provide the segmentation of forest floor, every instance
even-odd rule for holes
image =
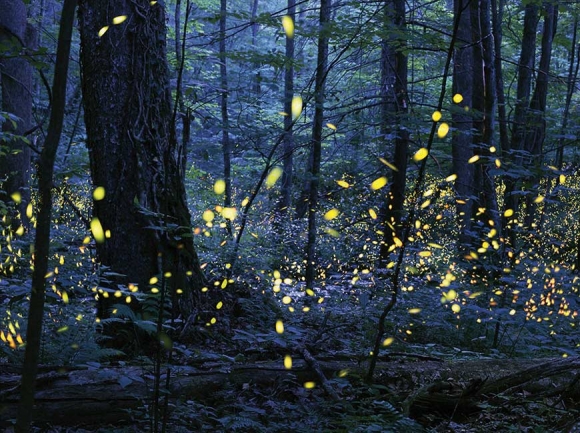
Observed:
[[[174,366],[172,392],[167,405],[168,418],[165,431],[178,433],[203,431],[228,432],[463,432],[577,432],[580,426],[580,388],[578,382],[579,359],[493,359],[488,357],[444,359],[409,353],[390,354],[378,362],[373,386],[361,380],[367,364],[345,359],[333,359],[320,355],[315,362],[329,378],[327,383],[336,393],[339,399],[334,399],[320,386],[307,390],[302,383],[317,376],[304,361],[297,360],[291,372],[283,368],[280,361],[237,362],[220,355],[211,356],[207,353],[191,362],[189,366]],[[43,380],[39,410],[47,416],[34,432],[128,432],[159,431],[152,428],[150,386],[140,389],[128,385],[129,378],[146,377],[151,370],[148,366],[132,367],[122,362],[95,366],[86,370],[58,371],[58,380]],[[134,395],[136,404],[119,410],[123,415],[113,415],[116,404],[121,404],[123,395]],[[82,413],[87,408],[98,412],[90,423],[83,422]],[[75,413],[66,413],[71,407],[70,400],[77,391]],[[108,400],[109,409],[94,405],[96,399]],[[6,376],[0,376],[0,391],[6,390]],[[487,393],[484,384],[494,384]]]
[[[65,305],[55,285],[49,293],[42,354],[45,365],[39,372],[35,432],[57,433],[162,432],[305,432],[580,432],[580,361],[573,350],[568,357],[545,331],[526,322],[502,323],[504,342],[495,350],[488,335],[491,325],[451,314],[440,306],[441,291],[426,284],[418,291],[402,293],[396,307],[386,320],[390,345],[383,347],[370,385],[364,379],[369,367],[368,352],[376,332],[377,320],[390,295],[370,284],[370,276],[363,274],[355,287],[352,274],[328,277],[329,283],[318,293],[325,302],[312,305],[309,314],[289,313],[284,301],[273,296],[269,283],[249,283],[218,291],[224,304],[215,326],[198,325],[197,341],[174,343],[172,360],[163,359],[162,369],[156,371],[152,358],[131,356],[120,358],[100,348],[95,331],[94,302],[81,291]],[[21,346],[13,349],[0,343],[0,431],[9,432],[17,405]],[[5,277],[0,284],[0,325],[16,339],[25,317],[30,280]],[[310,300],[297,289],[282,286],[282,293],[292,293],[297,312]],[[77,281],[80,270],[60,267],[61,281]],[[212,299],[207,321],[216,314],[217,299]],[[284,320],[284,331],[279,333],[275,322]],[[292,356],[292,369],[283,361]],[[568,336],[576,342],[575,327]],[[172,374],[167,382],[168,364]]]

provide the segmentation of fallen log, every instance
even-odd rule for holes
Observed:
[[[580,357],[569,358],[550,360],[532,367],[490,380],[486,377],[473,378],[467,382],[440,381],[424,386],[407,398],[403,405],[405,414],[413,418],[418,419],[428,414],[436,414],[441,417],[450,419],[461,416],[467,416],[481,409],[480,404],[484,402],[489,402],[498,395],[526,388],[528,394],[526,399],[532,401],[537,394],[538,398],[544,397],[541,393],[535,393],[530,389],[531,385],[555,376],[573,373],[580,370]],[[535,387],[543,391],[545,387]],[[561,390],[567,390],[563,386]],[[505,406],[505,400],[501,400]]]
[[[564,373],[580,370],[580,357],[567,358],[551,360],[529,368],[489,382],[481,390],[481,394],[497,394],[516,387],[520,387],[527,383],[555,376]]]
[[[153,393],[152,387],[154,382],[153,367],[122,366],[122,367],[76,368],[69,370],[63,368],[39,375],[36,388],[35,400],[34,421],[55,425],[90,425],[114,423],[131,420],[130,410],[142,408],[151,401]],[[199,368],[187,366],[174,366],[171,371],[169,393],[171,401],[184,400],[205,401],[227,384],[240,387],[270,385],[283,380],[289,380],[301,384],[308,381],[318,381],[318,374],[309,369],[305,362],[296,360],[292,370],[285,369],[280,362],[261,363],[248,365],[216,363]],[[16,416],[19,399],[20,375],[0,375],[0,429],[7,426]],[[328,362],[323,370],[330,378],[334,373],[334,364]],[[161,383],[166,382],[164,373]]]

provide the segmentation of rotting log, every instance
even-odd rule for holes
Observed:
[[[481,390],[481,394],[497,394],[516,387],[522,386],[529,382],[536,381],[568,372],[580,370],[580,357],[567,358],[551,360],[529,368],[503,377],[487,383]]]
[[[507,393],[517,390],[525,389],[528,393],[527,399],[532,400],[536,397],[543,397],[532,391],[531,385],[555,376],[569,374],[580,370],[580,357],[550,360],[534,366],[490,380],[486,377],[474,378],[467,382],[462,383],[447,381],[440,381],[425,386],[414,393],[404,402],[405,413],[413,418],[417,419],[427,414],[437,414],[447,417],[465,416],[481,409],[479,404],[488,401],[492,401],[498,394]],[[567,388],[561,387],[563,393]]]
[[[61,426],[115,424],[132,421],[130,411],[141,408],[151,400],[153,383],[153,367],[123,367],[80,368],[68,370],[62,369],[39,374],[36,385],[35,406],[33,417],[35,422]],[[304,362],[296,361],[293,370],[284,369],[281,362],[250,364],[252,365],[216,363],[199,368],[186,366],[177,366],[173,368],[169,391],[173,401],[182,400],[195,400],[202,401],[221,389],[227,384],[238,386],[275,384],[279,380],[289,380],[301,384],[308,381],[316,381],[318,376],[309,369]],[[19,399],[20,376],[1,374],[0,379],[0,429],[7,427],[16,416]],[[327,365],[324,372],[331,376],[333,367]],[[0,365],[0,371],[4,371]]]

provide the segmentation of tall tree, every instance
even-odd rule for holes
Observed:
[[[26,49],[33,48],[35,33],[32,26],[27,25],[27,16],[25,4],[20,0],[5,0],[0,3],[0,42],[7,44],[12,48],[0,58],[0,78],[2,93],[1,110],[11,116],[11,120],[3,119],[0,141],[0,200],[8,202],[12,193],[20,193],[21,199],[20,214],[24,216],[24,211],[30,197],[28,185],[30,174],[30,147],[23,136],[30,127],[32,116],[32,67],[24,56]],[[14,221],[17,225],[21,223]]]
[[[224,196],[224,207],[231,207],[232,203],[231,156],[232,158],[232,145],[230,137],[230,127],[228,102],[229,90],[228,86],[226,42],[227,14],[227,0],[220,0],[219,42],[220,80],[221,85],[220,92],[221,97],[220,101],[221,107],[222,133],[223,171],[225,185]],[[232,237],[232,229],[230,220],[227,220],[227,230]]]
[[[511,139],[509,143],[505,143],[503,150],[504,162],[508,162],[507,169],[516,170],[522,165],[521,154],[523,147],[529,108],[531,90],[536,51],[536,35],[539,18],[539,5],[534,2],[528,2],[525,7],[523,32],[518,70],[517,86]],[[504,206],[505,210],[502,224],[506,241],[512,249],[516,247],[515,224],[517,224],[517,214],[519,207],[518,195],[516,190],[518,183],[516,178],[507,176],[504,180],[505,185],[504,194]]]
[[[161,275],[168,279],[174,306],[186,319],[193,312],[203,280],[193,242],[181,168],[183,155],[179,153],[174,129],[171,125],[172,112],[166,49],[165,11],[161,4],[144,0],[103,0],[98,2],[82,0],[79,4],[84,111],[92,179],[95,187],[104,187],[105,197],[94,202],[94,219],[109,236],[96,244],[99,263],[114,273],[114,283],[127,285],[133,283],[141,292],[148,292],[155,277]],[[99,295],[98,317],[108,317],[114,302],[105,289]]]
[[[579,47],[578,42],[578,30],[579,18],[576,14],[572,26],[572,36],[569,57],[569,65],[568,74],[566,82],[566,99],[560,133],[559,143],[556,154],[556,160],[555,164],[560,170],[563,165],[563,161],[565,142],[565,136],[570,118],[570,109],[576,83],[578,78],[578,74],[580,67],[580,55],[577,55],[577,51]]]
[[[471,26],[473,45],[473,84],[472,88],[473,134],[473,147],[475,156],[480,158],[474,165],[474,197],[472,213],[477,222],[477,229],[479,243],[484,239],[496,239],[501,237],[501,225],[498,209],[495,182],[490,172],[491,167],[495,165],[494,129],[496,98],[494,67],[494,46],[492,32],[491,7],[490,0],[471,0]],[[500,285],[500,264],[503,257],[496,254],[490,255],[492,262],[495,266],[485,267],[481,269],[473,268],[476,277],[481,277],[481,272],[488,281],[493,281],[495,285]],[[493,347],[497,347],[500,334],[500,319],[495,324]],[[508,298],[505,288],[498,304],[503,307]]]
[[[546,2],[543,8],[543,25],[540,62],[534,90],[530,104],[530,114],[524,142],[524,148],[529,155],[533,174],[527,179],[530,186],[537,194],[541,175],[541,167],[546,129],[545,113],[546,109],[553,40],[556,32],[558,12],[557,6],[550,2]],[[526,195],[526,213],[525,222],[527,227],[531,228],[535,215],[536,204],[534,196]]]
[[[495,56],[494,61],[496,84],[496,94],[499,129],[499,140],[501,155],[509,148],[509,138],[507,117],[506,108],[506,99],[504,89],[504,84],[502,58],[503,30],[502,29],[505,5],[505,0],[491,0],[492,26]]]
[[[464,248],[468,248],[473,242],[471,231],[474,187],[473,183],[474,175],[474,166],[468,162],[473,157],[472,135],[473,117],[470,111],[472,103],[473,48],[471,30],[471,17],[468,0],[454,0],[454,14],[460,22],[453,59],[453,80],[452,89],[454,95],[460,94],[463,99],[453,108],[452,115],[453,126],[456,130],[452,137],[452,152],[453,172],[456,176],[455,184],[456,198],[456,210],[459,222],[460,233],[459,242]]]
[[[181,36],[181,29],[180,25],[181,15],[181,0],[177,0],[175,12],[175,34],[176,42],[175,47],[176,51],[177,77],[175,89],[175,104],[171,124],[172,131],[177,128],[177,119],[180,118],[182,122],[182,140],[178,148],[181,155],[177,158],[182,161],[181,168],[181,176],[185,175],[188,148],[191,132],[191,125],[192,117],[191,108],[185,106],[182,88],[183,88],[183,79],[185,67],[185,44],[192,5],[190,0],[186,0],[186,8],[183,29],[183,36]]]
[[[314,98],[315,109],[312,129],[311,152],[311,163],[309,177],[308,214],[308,232],[306,252],[306,271],[305,280],[307,288],[312,288],[315,280],[315,275],[317,266],[316,247],[317,229],[318,197],[320,177],[322,139],[324,115],[325,86],[328,70],[328,47],[329,43],[328,24],[330,20],[331,0],[320,0],[320,7],[317,64],[315,81]]]
[[[496,150],[493,143],[496,99],[494,67],[494,49],[491,25],[491,9],[489,0],[471,0],[471,26],[473,45],[473,75],[472,96],[473,126],[474,130],[473,139],[473,147],[475,155],[482,157],[474,168],[474,189],[477,193],[477,200],[473,203],[475,207],[472,211],[483,223],[492,225],[496,230],[500,230],[495,184],[490,172],[491,156]]]
[[[38,163],[38,211],[35,238],[35,244],[34,265],[27,325],[26,344],[20,392],[21,397],[15,429],[16,433],[29,433],[32,418],[36,378],[40,353],[45,299],[46,279],[50,249],[50,242],[54,164],[62,130],[66,101],[67,78],[73,27],[77,0],[65,0],[63,4],[58,41],[53,85],[52,89],[53,99],[47,136]]]
[[[281,195],[279,205],[280,217],[287,214],[291,205],[292,193],[293,162],[294,142],[293,132],[292,103],[294,92],[294,54],[295,48],[294,35],[286,35],[285,56],[284,83],[284,111],[286,115],[284,119],[283,163],[283,172],[281,182]],[[287,15],[294,24],[296,15],[296,9],[295,0],[288,0],[287,7]]]
[[[396,244],[395,238],[401,239],[401,221],[404,210],[405,192],[406,186],[409,134],[404,124],[405,117],[408,111],[408,60],[405,51],[406,44],[405,33],[405,2],[400,0],[389,0],[384,2],[384,17],[383,26],[385,35],[381,47],[381,81],[380,90],[381,112],[381,135],[384,141],[388,143],[387,136],[395,135],[393,158],[393,163],[396,169],[393,173],[393,178],[389,192],[382,209],[382,217],[384,237],[380,249],[380,261],[382,270],[389,261],[389,257]]]

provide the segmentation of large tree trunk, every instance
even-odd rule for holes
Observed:
[[[407,76],[408,68],[408,62],[405,50],[406,45],[405,32],[405,2],[399,0],[385,1],[384,20],[385,34],[391,34],[395,31],[395,37],[384,39],[382,43],[381,58],[381,87],[380,91],[381,107],[381,133],[383,140],[387,143],[387,136],[394,133],[395,137],[394,144],[393,163],[396,168],[392,173],[393,178],[389,192],[384,202],[381,212],[384,235],[380,248],[380,268],[384,269],[396,244],[395,237],[403,239],[401,222],[404,211],[404,205],[406,189],[407,168],[409,133],[403,123],[408,110]]]
[[[105,241],[97,243],[97,257],[103,269],[116,273],[112,278],[116,284],[135,284],[140,292],[149,293],[152,287],[151,277],[163,275],[167,279],[174,306],[186,318],[193,312],[203,280],[193,242],[181,168],[183,155],[178,152],[175,132],[171,125],[171,106],[168,69],[166,60],[165,17],[163,6],[146,1],[110,0],[93,1],[83,0],[79,5],[85,122],[93,183],[95,187],[105,187],[105,198],[94,203],[94,216],[110,235]],[[108,317],[114,300],[105,291],[99,293],[99,318]],[[127,15],[125,22],[113,26],[113,17]],[[111,26],[104,35],[99,36],[99,31],[106,25]]]
[[[2,88],[1,110],[16,117],[15,125],[10,121],[5,121],[2,125],[2,132],[7,135],[7,139],[0,142],[0,191],[0,200],[8,202],[13,193],[20,193],[21,197],[20,213],[22,222],[25,209],[30,199],[30,194],[28,186],[30,175],[30,146],[21,138],[30,127],[32,116],[32,67],[24,57],[22,51],[27,48],[33,48],[35,33],[32,26],[27,26],[27,19],[26,8],[22,0],[5,0],[0,3],[0,42],[7,43],[11,50],[5,53],[5,57],[0,57],[0,77]],[[19,225],[20,221],[13,223]]]
[[[463,99],[452,112],[452,119],[455,132],[452,137],[452,150],[453,172],[457,177],[455,182],[456,202],[456,210],[460,229],[459,243],[466,251],[473,242],[471,231],[474,187],[473,183],[474,175],[474,165],[467,163],[473,155],[472,137],[473,117],[469,110],[472,105],[473,82],[472,78],[473,68],[473,46],[471,36],[471,16],[469,12],[469,2],[465,0],[454,0],[454,12],[460,21],[458,39],[453,58],[453,93],[462,95]]]

